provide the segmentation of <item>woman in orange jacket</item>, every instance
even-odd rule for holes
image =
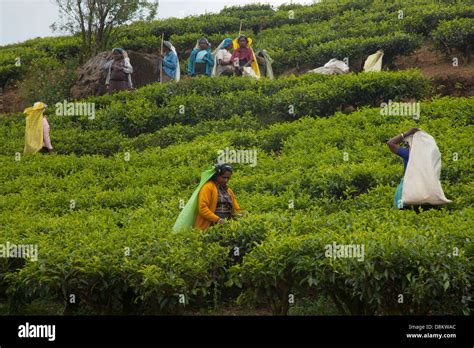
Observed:
[[[199,192],[198,201],[198,213],[195,222],[195,227],[203,231],[213,224],[222,224],[227,219],[232,217],[241,211],[241,209],[232,190],[227,187],[227,182],[230,180],[233,170],[231,166],[227,164],[220,164],[216,166],[216,172],[209,181],[205,183]]]

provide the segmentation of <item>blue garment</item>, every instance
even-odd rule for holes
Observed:
[[[195,60],[195,62],[201,63],[205,63],[206,62],[205,59],[206,54],[207,56],[207,51],[202,50],[202,51],[197,52]]]
[[[401,157],[403,158],[404,164],[404,173],[405,173],[407,166],[409,158],[409,150],[403,147],[399,147],[396,154]]]
[[[394,198],[394,207],[397,209],[402,209],[406,207],[403,203],[402,198],[403,186],[404,178],[402,178],[398,186],[397,187]],[[401,157],[403,158],[404,164],[404,173],[405,173],[407,166],[409,158],[409,151],[408,149],[403,147],[399,147],[396,154]]]
[[[207,53],[203,60],[206,64],[206,70],[205,74],[208,76],[211,76],[212,70],[213,65],[214,67],[214,60],[212,56],[211,50],[209,47],[206,51]],[[189,62],[188,67],[188,72],[191,76],[195,76],[194,64],[196,63],[196,58],[197,54],[202,50],[198,48],[195,48],[191,53]]]
[[[178,62],[178,58],[176,54],[172,51],[170,51],[166,53],[162,62],[163,66],[163,70],[165,74],[169,76],[170,78],[175,79]]]
[[[404,180],[403,177],[397,187],[394,197],[394,205],[395,209],[402,209],[406,206],[403,203],[402,196]]]

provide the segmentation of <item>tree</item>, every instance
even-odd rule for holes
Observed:
[[[156,16],[158,5],[157,0],[55,0],[59,7],[59,20],[50,27],[54,30],[59,30],[72,33],[73,35],[80,34],[82,39],[82,52],[83,56],[90,57],[106,49],[114,33],[119,25],[131,22],[137,20],[151,20]]]

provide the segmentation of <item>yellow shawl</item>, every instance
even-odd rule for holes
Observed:
[[[25,141],[24,154],[33,154],[39,151],[43,146],[43,113],[46,106],[43,102],[36,102],[33,107],[26,108],[24,112],[26,115],[26,124]]]

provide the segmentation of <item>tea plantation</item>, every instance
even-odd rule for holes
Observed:
[[[23,113],[0,114],[0,229],[0,244],[38,245],[38,259],[0,258],[0,314],[221,314],[226,313],[316,315],[338,314],[361,315],[439,314],[472,315],[474,199],[473,173],[474,97],[436,97],[429,80],[416,70],[338,75],[304,75],[255,80],[244,78],[197,78],[164,85],[152,84],[132,92],[90,97],[87,101],[95,104],[95,116],[56,116],[54,102],[59,95],[49,96],[48,116],[55,155],[23,155],[25,118]],[[143,49],[165,29],[181,50],[203,33],[215,38],[238,30],[240,19],[246,17],[259,42],[275,59],[277,73],[296,64],[324,63],[337,53],[360,59],[365,52],[384,47],[389,62],[398,54],[409,54],[439,25],[459,17],[454,26],[474,17],[474,7],[447,1],[444,7],[408,1],[406,21],[396,22],[400,1],[347,1],[345,5],[283,7],[270,13],[264,6],[243,10],[228,8],[206,22],[201,16],[187,20],[172,19],[152,24],[138,23],[123,28],[117,43],[127,48]],[[403,161],[388,150],[386,140],[412,127],[420,127],[435,138],[442,154],[441,182],[446,196],[454,202],[446,207],[418,211],[393,209],[393,194],[403,174]],[[229,184],[247,215],[203,231],[189,230],[174,234],[170,231],[182,207],[200,181],[200,173],[216,162],[219,149],[256,150],[256,165],[237,164]],[[380,105],[389,101],[419,101],[421,112],[417,120],[410,115],[382,115]],[[364,245],[364,259],[326,257],[326,245]],[[74,38],[55,40],[47,54],[73,56]],[[0,73],[21,80],[23,72],[3,64]],[[437,29],[436,39],[451,27],[445,23]],[[287,11],[299,12],[293,22],[288,22]],[[20,45],[8,49],[27,49]]]

